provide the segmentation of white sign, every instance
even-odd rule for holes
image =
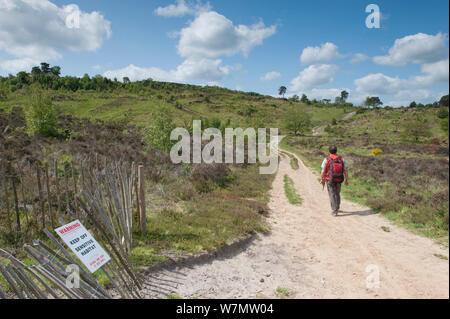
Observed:
[[[110,257],[81,223],[78,219],[72,222],[56,229],[55,230],[62,239],[88,269],[92,274],[96,271],[110,260]]]

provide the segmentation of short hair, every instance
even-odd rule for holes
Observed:
[[[331,154],[336,154],[337,152],[337,147],[335,145],[331,145],[329,148],[330,155]]]

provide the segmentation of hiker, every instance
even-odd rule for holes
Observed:
[[[337,154],[337,147],[333,145],[329,147],[329,157],[325,158],[322,164],[321,183],[324,185],[326,182],[329,195],[332,211],[332,216],[337,216],[339,211],[341,198],[340,200],[341,183],[345,182],[346,187],[348,184],[348,173],[343,158]]]

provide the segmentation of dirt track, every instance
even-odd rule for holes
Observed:
[[[420,237],[393,225],[384,218],[359,205],[344,200],[341,206],[343,212],[337,217],[331,216],[327,193],[318,182],[317,177],[299,160],[299,170],[292,170],[287,157],[283,157],[271,191],[270,214],[269,221],[273,230],[267,235],[258,235],[257,239],[234,251],[222,254],[217,258],[170,270],[159,271],[148,276],[146,297],[164,297],[168,294],[189,298],[271,298],[286,297],[276,293],[277,288],[285,288],[290,292],[287,298],[449,298],[449,262],[433,255],[449,256],[448,248],[442,248],[429,239]],[[301,207],[291,206],[284,194],[283,177],[286,173],[293,179],[298,192],[304,199]],[[377,268],[379,272],[379,288],[367,288],[366,278],[375,278]],[[389,226],[390,232],[382,231],[381,226]]]

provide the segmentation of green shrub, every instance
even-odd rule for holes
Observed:
[[[447,118],[448,116],[449,118],[449,110],[447,108],[443,107],[441,107],[438,112],[437,114],[438,118],[443,119]]]
[[[171,147],[177,142],[169,140],[171,133],[176,127],[173,121],[171,114],[165,109],[161,107],[156,110],[152,112],[152,116],[153,120],[152,124],[148,126],[144,129],[144,142],[148,145],[165,152],[170,152]]]
[[[54,136],[57,134],[57,130],[58,122],[56,110],[52,104],[51,98],[48,93],[43,91],[39,89],[32,89],[30,93],[29,100],[29,104],[25,111],[25,115],[26,123],[28,134],[33,135],[38,134],[42,136]]]

